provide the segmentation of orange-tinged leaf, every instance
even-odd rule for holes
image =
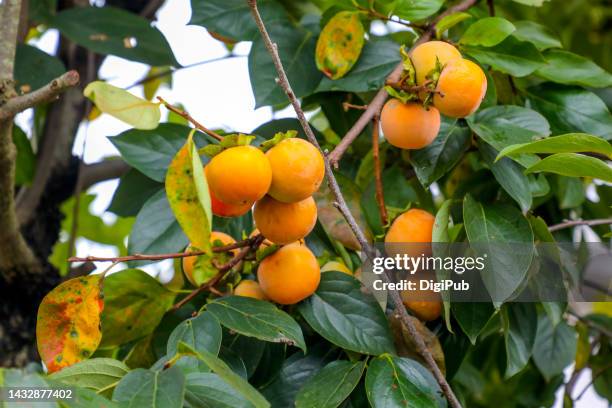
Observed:
[[[344,76],[354,65],[357,61],[363,48],[365,31],[358,12],[343,11],[338,13],[330,19],[323,29],[317,42],[316,51],[316,64],[318,69],[332,79],[338,79]]]
[[[90,275],[90,276],[75,278],[62,283],[47,294],[39,306],[36,331],[38,351],[47,368],[50,373],[57,371],[64,367],[74,364],[91,356],[98,346],[102,336],[100,325],[100,317],[103,307],[103,298],[101,292],[101,275]]]
[[[191,135],[190,135],[187,142],[178,152],[171,163],[166,174],[165,184],[166,192],[170,206],[178,222],[190,241],[192,246],[204,251],[211,250],[210,233],[212,225],[212,215],[209,192],[201,161]]]

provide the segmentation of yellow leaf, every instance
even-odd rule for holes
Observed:
[[[96,81],[89,84],[84,91],[84,95],[94,102],[97,107],[101,112],[109,114],[122,121],[138,129],[148,130],[156,128],[159,123],[161,114],[160,113],[159,105],[135,96],[124,90],[101,81]]]
[[[158,76],[165,72],[169,72],[169,67],[165,66],[160,67],[151,67],[145,78],[146,82],[144,82],[143,87],[144,95],[147,100],[152,100],[160,87],[163,84],[171,85],[172,81],[172,77],[170,74],[161,76]]]
[[[203,251],[211,250],[210,233],[212,225],[212,215],[209,192],[201,161],[191,134],[187,142],[178,152],[169,166],[165,181],[166,192],[170,206],[177,220],[193,246]]]
[[[363,48],[365,31],[358,12],[343,11],[338,13],[330,19],[323,29],[317,42],[316,51],[315,55],[317,68],[331,79],[338,79],[344,76],[354,65],[357,61]]]
[[[38,351],[47,368],[50,373],[57,371],[64,367],[74,364],[91,356],[98,346],[101,340],[100,317],[103,307],[103,300],[100,287],[101,281],[101,275],[90,275],[69,280],[59,285],[46,295],[39,306],[36,330]]]

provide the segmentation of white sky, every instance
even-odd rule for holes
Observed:
[[[247,132],[272,119],[272,110],[268,108],[254,109],[255,104],[250,85],[246,58],[233,58],[228,60],[180,70],[174,74],[172,89],[162,88],[158,94],[172,103],[181,103],[189,113],[208,127]],[[225,56],[228,52],[222,44],[211,37],[204,28],[187,25],[191,15],[190,5],[184,0],[168,0],[158,13],[157,27],[161,30],[170,44],[178,61],[182,66]],[[84,159],[88,164],[106,157],[119,154],[107,138],[129,129],[127,125],[107,115],[103,115],[86,127],[82,125],[74,146],[74,154],[82,154],[83,141],[86,136]],[[120,87],[126,87],[143,78],[148,69],[146,65],[111,56],[107,58],[100,70],[100,78]],[[109,205],[118,180],[96,184],[90,191],[98,196],[92,205],[92,212],[103,216],[105,220],[112,221],[115,215],[103,212]],[[99,245],[81,238],[77,243],[77,254],[82,255],[117,256],[115,248]],[[607,402],[590,389],[576,404],[576,408],[588,408],[607,407]],[[35,44],[49,53],[54,53],[57,40],[57,32],[51,29]],[[160,274],[167,279],[171,274],[172,262],[168,261],[146,267],[149,273]],[[590,382],[590,372],[582,375],[575,388],[577,394]],[[247,56],[250,48],[250,43],[239,43],[234,50],[234,54]],[[27,129],[31,118],[31,112],[26,112],[18,117],[18,122]],[[276,113],[276,117],[294,117],[293,112],[289,109]],[[562,408],[562,390],[559,391],[555,407]],[[142,87],[129,90],[138,96],[142,96]],[[566,375],[572,374],[568,368]]]

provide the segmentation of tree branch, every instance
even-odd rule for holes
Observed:
[[[387,210],[385,205],[381,172],[382,172],[380,160],[379,143],[379,136],[380,118],[376,114],[373,120],[372,145],[373,158],[374,164],[375,186],[375,195],[383,227],[388,224],[388,217]]]
[[[334,168],[338,168],[338,163],[345,152],[355,139],[358,137],[374,116],[379,114],[388,96],[386,90],[382,87],[369,104],[367,109],[346,134],[341,141],[329,155],[330,162]],[[477,0],[465,0],[454,6],[449,8],[438,16],[413,45],[413,48],[431,39],[435,32],[437,22],[446,16],[457,12],[466,10],[475,4]],[[391,73],[386,80],[394,83],[399,81],[403,70],[403,65],[401,62]]]
[[[220,135],[204,126],[186,112],[182,110],[175,107],[166,101],[161,97],[157,95],[157,99],[169,110],[175,113],[184,118],[188,121],[194,125],[194,127],[211,136],[220,141],[223,140],[223,136]]]
[[[27,244],[20,231],[16,215],[14,180],[15,172],[16,150],[12,140],[13,126],[13,115],[3,115],[0,119],[0,246],[0,270],[3,270],[7,281],[11,281],[17,273],[17,266],[25,266],[24,270],[36,264],[34,256]],[[21,10],[21,0],[5,0],[0,8],[0,110],[4,108],[16,95],[14,88],[14,63]]]
[[[93,256],[81,257],[70,257],[68,260],[69,263],[80,262],[123,262],[145,260],[157,261],[161,260],[199,256],[206,253],[203,251],[194,251],[190,252],[173,253],[148,255],[142,254],[137,254],[119,257],[97,257]],[[212,252],[216,253],[227,252],[233,250],[250,246],[260,238],[261,234],[257,235],[229,245],[213,247]]]
[[[244,241],[249,241],[248,247],[246,246],[234,257],[226,264],[219,267],[218,273],[212,278],[193,291],[180,301],[173,306],[171,310],[177,310],[197,296],[199,294],[207,290],[214,290],[214,286],[235,266],[239,263],[252,251],[257,249],[265,239],[260,233],[259,235]]]
[[[53,80],[49,83],[41,88],[32,92],[9,99],[4,105],[0,106],[0,121],[6,120],[27,109],[42,103],[50,102],[57,98],[62,92],[69,88],[77,85],[79,81],[79,75],[77,71],[72,70]]]
[[[612,224],[612,218],[608,219],[604,219],[584,220],[568,220],[558,224],[549,227],[549,231],[553,232],[559,230],[576,226],[583,226],[581,225],[590,226],[605,225]]]
[[[83,192],[93,185],[100,182],[110,180],[121,177],[131,169],[131,167],[121,159],[112,159],[96,163],[90,164],[85,164],[81,171],[80,176],[81,178],[82,188]]]
[[[278,83],[286,94],[294,109],[301,125],[309,141],[322,151],[318,142],[291,87],[281,61],[276,44],[272,42],[258,9],[256,0],[247,0],[266,47],[271,56],[278,75]],[[451,406],[455,408],[462,406],[456,397],[430,352],[427,348],[423,339],[410,319],[397,291],[390,291],[392,300],[401,318],[414,340],[418,350],[429,366]],[[338,208],[348,223],[360,244],[362,250],[369,257],[375,253],[350,211],[343,196],[332,169],[330,157],[326,157],[324,161],[328,183],[336,201],[334,205]],[[381,107],[386,97],[386,92],[382,96]],[[383,273],[383,280],[388,282],[389,278]],[[364,127],[374,115],[365,120]],[[473,4],[476,0],[469,0],[465,3]],[[366,112],[372,107],[371,103]],[[365,113],[360,119],[364,119]],[[379,112],[374,110],[374,114]]]

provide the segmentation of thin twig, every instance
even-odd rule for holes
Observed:
[[[580,400],[584,395],[589,388],[594,384],[595,380],[605,373],[608,370],[612,368],[612,363],[598,370],[595,372],[592,371],[591,376],[592,376],[591,380],[585,387],[578,395],[575,399],[574,401]]]
[[[388,224],[388,216],[384,200],[383,186],[382,181],[382,173],[379,150],[379,131],[380,119],[378,115],[376,115],[373,120],[372,147],[374,165],[375,187],[375,195],[383,227]]]
[[[330,161],[333,167],[337,168],[341,157],[352,143],[361,133],[376,114],[379,114],[388,96],[386,90],[382,87],[368,105],[368,108],[349,130],[341,141],[329,155]],[[465,0],[454,6],[449,8],[438,16],[434,21],[423,33],[415,43],[413,48],[431,39],[435,33],[436,25],[441,19],[448,15],[458,12],[466,10],[475,4],[478,0]],[[400,62],[387,78],[388,81],[397,82],[400,80],[404,65]]]
[[[495,16],[495,9],[494,0],[487,0],[487,4],[490,17],[491,16]]]
[[[350,109],[362,110],[366,110],[368,106],[369,105],[358,105],[347,102],[343,102],[342,107],[343,105],[343,109],[345,112],[349,110]]]
[[[122,262],[146,260],[155,261],[168,259],[183,258],[198,256],[205,254],[205,251],[193,251],[191,252],[172,253],[147,255],[145,254],[136,254],[127,256],[115,257],[98,257],[94,256],[80,257],[72,257],[67,260],[71,263],[78,262]],[[236,249],[243,248],[249,246],[257,239],[262,236],[260,234],[255,236],[229,245],[213,247],[212,252],[216,253],[227,252]]]
[[[257,249],[265,239],[260,233],[252,239],[245,241],[250,241],[248,246],[244,247],[240,252],[227,263],[219,267],[216,275],[208,281],[201,285],[173,306],[171,310],[176,311],[201,293],[212,288],[223,279],[223,277],[239,263],[252,251]]]
[[[201,61],[186,65],[175,68],[168,68],[168,69],[149,76],[147,76],[135,82],[131,85],[124,89],[128,90],[132,88],[146,83],[156,79],[171,75],[179,71],[199,66],[230,59],[237,58],[246,58],[246,55],[241,55],[229,54],[222,57],[215,58],[207,60]]]
[[[209,135],[220,141],[223,140],[223,136],[222,136],[215,132],[207,128],[196,120],[186,112],[172,105],[163,99],[162,97],[158,96],[157,99],[169,110],[177,114],[193,124],[196,128]]]
[[[10,98],[5,104],[0,107],[0,121],[8,119],[25,110],[41,103],[53,101],[63,92],[67,89],[76,86],[80,79],[77,71],[72,70],[65,73],[44,86],[29,93]]]
[[[273,43],[268,33],[257,6],[257,0],[247,0],[258,28],[264,41],[266,47],[271,56],[278,75],[278,83],[285,92],[293,107],[304,131],[310,142],[321,150],[317,140],[291,87],[281,61],[276,44]],[[391,298],[403,322],[414,339],[417,349],[429,366],[448,401],[453,408],[462,407],[432,356],[423,339],[410,319],[402,303],[399,292],[391,291]],[[363,232],[359,227],[354,217],[349,210],[332,170],[329,156],[324,159],[327,179],[330,189],[336,200],[334,204],[340,211],[352,230],[360,245],[363,252],[369,257],[375,253]],[[383,280],[389,281],[388,277],[383,273]],[[368,122],[374,116],[370,116],[367,120]],[[365,112],[360,119],[364,118]],[[475,1],[470,0],[470,4]]]
[[[570,315],[574,317],[583,323],[588,327],[599,332],[604,335],[610,339],[612,339],[612,332],[605,327],[591,320],[589,320],[570,309],[566,312]]]
[[[582,220],[568,220],[558,224],[549,227],[549,231],[553,232],[559,230],[576,226],[590,226],[605,225],[612,224],[612,218],[608,219],[604,219]]]

